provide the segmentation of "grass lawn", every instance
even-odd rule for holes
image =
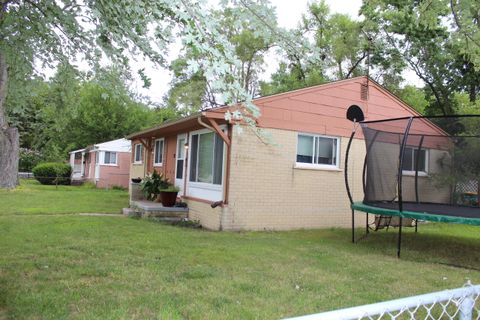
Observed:
[[[350,244],[350,231],[337,229],[287,232],[248,232],[242,233],[212,232],[168,226],[150,221],[116,217],[56,216],[29,215],[15,216],[0,216],[0,314],[17,319],[143,319],[147,318],[162,319],[272,319],[329,310],[461,286],[469,279],[477,285],[480,281],[480,255],[479,228],[447,224],[432,224],[420,226],[418,235],[410,229],[405,231],[402,260],[395,257],[395,232],[376,232],[358,244]],[[468,268],[453,267],[445,264],[463,265]]]
[[[0,215],[25,214],[57,214],[80,213],[120,213],[122,208],[128,206],[128,192],[119,190],[110,190],[96,189],[89,185],[81,186],[51,186],[41,185],[38,181],[34,180],[20,179],[20,186],[13,190],[4,190],[0,189]]]
[[[23,180],[20,187],[12,191],[0,190],[0,318],[33,319],[182,319],[271,319],[318,312],[462,286],[467,280],[480,284],[480,239],[477,227],[446,224],[421,225],[416,235],[411,228],[404,233],[402,259],[396,259],[396,231],[372,233],[366,240],[351,245],[349,230],[338,229],[284,232],[213,232],[169,226],[151,221],[107,216],[98,217],[71,215],[46,216],[52,214],[91,212],[115,213],[128,204],[128,194],[123,191],[94,189],[87,187],[59,186],[44,186],[30,180]]]

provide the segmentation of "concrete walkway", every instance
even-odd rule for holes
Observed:
[[[117,214],[99,213],[77,213],[79,214],[74,214],[72,215],[89,216],[101,216],[118,217],[126,217],[125,215],[121,214]]]

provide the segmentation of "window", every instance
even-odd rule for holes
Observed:
[[[208,132],[206,133],[192,134],[191,139],[191,149],[190,176],[189,180],[192,182],[199,182],[220,185],[222,184],[223,166],[223,154],[224,142],[218,135],[212,132]]]
[[[154,164],[157,165],[162,165],[163,161],[164,145],[164,139],[157,139],[156,141],[155,139],[154,152]]]
[[[181,135],[183,136],[177,138],[177,147],[176,160],[177,158],[176,165],[176,179],[180,179],[179,180],[183,179],[184,158],[185,156],[185,142],[186,140],[185,135]]]
[[[134,163],[142,163],[143,157],[143,145],[141,144],[136,144],[135,146],[134,159]]]
[[[105,151],[104,154],[104,164],[113,164],[113,165],[117,164],[117,156],[116,152],[111,152]]]
[[[417,166],[417,158],[418,160],[418,171],[420,173],[427,174],[427,166],[428,150],[424,149],[420,150],[420,155],[419,160],[418,157],[418,149],[410,147],[405,147],[405,151],[402,164],[402,168],[403,172],[408,174],[411,173],[415,173]]]
[[[326,166],[338,167],[339,143],[339,138],[302,134],[298,134],[297,152],[296,161],[297,163],[314,165],[319,167]]]

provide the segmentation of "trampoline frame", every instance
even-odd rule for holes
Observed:
[[[403,209],[402,179],[403,175],[403,162],[407,141],[412,123],[414,119],[450,118],[457,118],[480,117],[477,115],[454,115],[450,116],[415,116],[366,121],[357,122],[353,119],[353,129],[348,142],[346,151],[344,177],[347,194],[350,202],[351,214],[352,243],[355,243],[355,210],[366,212],[366,232],[365,236],[369,234],[369,213],[392,216],[399,216],[399,221],[397,241],[397,256],[399,259],[401,253],[402,231],[403,218],[410,218],[415,220],[415,232],[417,232],[418,219],[428,220],[441,222],[454,223],[454,217],[424,213],[421,214],[417,212],[405,211]],[[377,207],[366,204],[362,202],[354,202],[348,179],[348,163],[352,142],[359,124],[377,123],[382,122],[396,121],[397,120],[408,120],[400,147],[397,177],[398,201],[398,210],[394,210],[386,208]],[[363,165],[362,181],[364,193],[366,189],[366,174],[368,154],[371,149],[376,138],[376,133],[372,142],[367,147]],[[418,185],[418,172],[420,157],[417,157],[415,169],[414,181],[415,185],[415,200],[419,204]],[[426,135],[422,135],[417,150],[418,154],[422,150],[424,137]],[[471,224],[480,225],[480,218],[478,219],[473,219]],[[433,122],[432,125],[436,126]]]

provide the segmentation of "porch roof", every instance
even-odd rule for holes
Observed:
[[[199,112],[183,118],[175,120],[167,121],[157,126],[134,133],[127,136],[126,139],[140,139],[154,136],[159,137],[186,131],[194,130],[206,127],[200,123],[204,122],[210,127],[210,123],[206,119],[211,119],[216,120],[220,123],[225,123],[226,121],[224,117],[227,110],[226,106],[218,108],[205,111]]]
[[[68,153],[71,154],[72,154],[85,151],[87,149],[79,149],[77,150],[75,150]]]

